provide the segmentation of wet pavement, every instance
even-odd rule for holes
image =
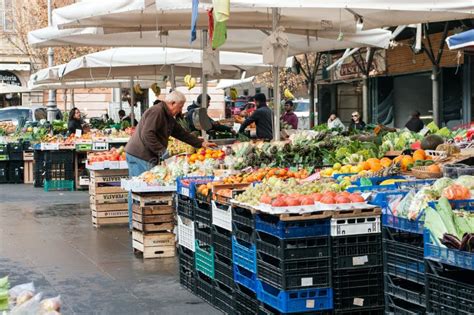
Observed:
[[[180,286],[179,281],[177,258],[143,260],[134,256],[131,246],[130,235],[125,227],[105,227],[97,229],[92,226],[89,207],[89,192],[46,192],[31,185],[0,185],[0,277],[6,274],[10,275],[10,283],[14,285],[33,281],[38,291],[49,297],[60,295],[63,303],[62,314],[222,314]]]

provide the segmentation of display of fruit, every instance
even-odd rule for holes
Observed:
[[[224,160],[225,156],[226,156],[225,151],[221,150],[217,150],[201,148],[197,150],[197,152],[188,156],[188,162],[192,164],[198,161],[204,161],[208,159],[220,160]]]
[[[224,184],[250,183],[257,182],[273,177],[281,179],[287,179],[291,178],[302,179],[307,178],[309,175],[306,169],[302,169],[295,171],[285,168],[271,168],[267,167],[265,168],[261,168],[251,172],[247,173],[241,173],[224,178],[220,181]]]
[[[161,90],[159,86],[158,87],[157,83],[153,83],[150,88],[151,88],[151,89],[157,98],[161,93]]]
[[[172,137],[170,137],[168,142],[168,146],[167,149],[170,156],[172,156],[180,154],[192,154],[196,152],[195,148],[183,142]]]
[[[387,157],[381,159],[373,158],[369,158],[367,161],[361,162],[355,165],[348,164],[346,165],[342,165],[339,163],[335,163],[332,168],[326,168],[321,171],[321,176],[328,177],[339,174],[356,174],[362,176],[372,176],[376,173],[389,168],[393,165],[393,161]]]
[[[189,91],[190,90],[196,86],[196,82],[197,82],[195,78],[188,74],[184,78],[184,82]]]
[[[433,161],[431,156],[427,155],[425,151],[423,149],[419,149],[414,152],[412,156],[408,155],[401,155],[397,157],[393,160],[395,164],[396,163],[399,164],[402,171],[407,171],[411,170],[412,167],[417,166],[426,166],[434,164],[434,161]]]
[[[357,203],[361,203],[365,202],[364,198],[358,193],[350,193],[345,191],[337,193],[332,191],[325,191],[322,193],[314,193],[305,195],[297,193],[287,194],[281,194],[273,198],[269,195],[262,195],[260,199],[260,203],[268,204],[274,207],[279,207],[307,205],[313,205],[317,203],[330,204],[340,204]]]
[[[324,193],[324,195],[329,192],[340,192],[344,190],[342,186],[331,179],[322,179],[318,181],[308,182],[304,182],[302,183],[293,178],[284,181],[274,177],[262,180],[263,182],[254,186],[249,186],[243,193],[236,196],[237,201],[251,205],[258,205],[261,201],[261,197],[265,195],[271,198],[272,200],[280,196],[285,195],[297,194],[300,195],[310,195],[316,193]]]
[[[123,146],[119,147],[121,148],[113,148],[108,151],[97,152],[93,152],[88,154],[88,163],[90,164],[98,162],[111,161],[125,161],[126,159],[126,154]]]
[[[291,91],[287,88],[284,91],[284,95],[285,99],[289,100],[293,100],[295,98]]]

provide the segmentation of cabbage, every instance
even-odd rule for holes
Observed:
[[[444,177],[435,181],[432,187],[433,190],[436,191],[440,196],[444,189],[454,183],[454,181],[453,180],[449,178]]]
[[[454,212],[453,212],[450,204],[448,199],[444,197],[443,197],[438,200],[436,207],[436,208],[448,232],[446,232],[453,235],[457,235],[457,230],[454,221]]]
[[[444,234],[449,232],[448,231],[448,230],[444,224],[442,218],[438,212],[429,206],[425,211],[425,216],[424,227],[430,230],[430,231],[434,237],[434,241],[438,243],[438,245],[442,245],[439,243],[439,239],[442,239]]]
[[[456,183],[468,188],[469,190],[473,190],[474,188],[474,176],[468,175],[462,175],[455,180],[455,184]]]

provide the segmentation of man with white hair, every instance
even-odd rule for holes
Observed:
[[[215,144],[203,141],[183,129],[176,121],[175,116],[181,113],[186,100],[185,95],[178,91],[174,91],[167,95],[164,102],[160,102],[145,111],[134,133],[125,147],[127,163],[130,177],[137,176],[157,165],[167,149],[168,143],[168,138],[171,136],[188,144],[196,148],[216,146]],[[129,195],[129,220],[131,230],[131,199]]]

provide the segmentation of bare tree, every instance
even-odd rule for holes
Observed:
[[[291,91],[295,91],[303,87],[307,88],[309,96],[310,112],[310,128],[314,127],[315,114],[314,107],[314,101],[316,94],[315,87],[316,89],[316,79],[321,63],[322,53],[306,53],[306,54],[295,56],[293,66],[291,69],[282,68],[279,74],[280,80],[280,91],[284,91],[285,87]],[[271,72],[267,72],[256,77],[258,82],[270,87],[273,87],[273,78]]]

